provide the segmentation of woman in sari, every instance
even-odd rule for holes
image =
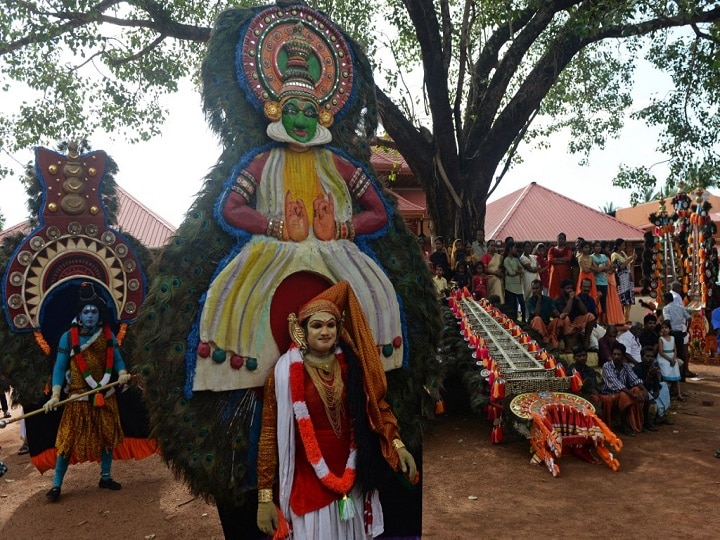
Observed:
[[[619,296],[616,278],[616,268],[614,264],[608,263],[606,268],[607,286],[606,310],[605,319],[606,324],[613,326],[624,325],[626,321],[622,305]],[[601,248],[602,254],[609,260],[607,251],[608,245],[605,241]]]
[[[488,276],[487,291],[488,297],[495,295],[500,298],[500,303],[504,305],[504,285],[503,280],[504,276],[503,265],[503,256],[497,253],[498,243],[491,241],[487,245],[487,252],[482,256],[482,261],[485,266],[485,272]]]
[[[623,309],[625,321],[629,321],[629,313],[631,306],[635,303],[634,294],[634,283],[632,275],[632,268],[636,258],[634,254],[629,256],[625,252],[625,241],[619,237],[615,242],[611,260],[616,269],[617,289]]]

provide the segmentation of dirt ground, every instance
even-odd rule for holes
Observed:
[[[560,476],[554,479],[544,467],[529,464],[529,443],[525,440],[494,446],[489,443],[490,423],[478,417],[444,416],[433,421],[428,427],[424,451],[424,537],[441,539],[500,538],[656,537],[716,538],[719,525],[720,461],[713,454],[720,445],[720,366],[692,366],[700,378],[685,383],[686,403],[673,403],[674,426],[662,426],[658,432],[622,438],[625,446],[618,456],[622,469],[614,474],[603,464],[590,464],[571,456],[559,459]],[[115,462],[113,477],[124,485],[121,491],[111,492],[97,488],[98,464],[72,465],[66,477],[61,500],[54,504],[46,503],[45,494],[51,483],[51,472],[41,477],[27,457],[16,455],[20,445],[17,422],[0,431],[0,456],[11,470],[0,481],[0,538],[71,538],[79,540],[103,538],[154,539],[222,539],[222,530],[214,507],[192,497],[157,456],[140,462]]]

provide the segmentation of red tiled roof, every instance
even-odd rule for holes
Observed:
[[[175,227],[148,208],[118,185],[117,189],[118,199],[120,206],[117,229],[121,232],[126,232],[134,237],[148,248],[156,248],[164,246],[175,232]],[[0,241],[5,237],[17,232],[27,234],[30,230],[29,221],[24,221],[0,232]]]
[[[533,182],[525,187],[487,204],[485,224],[486,239],[503,239],[509,236],[521,241],[554,242],[559,232],[566,233],[568,241],[574,241],[578,236],[590,240],[607,240],[622,238],[631,241],[637,241],[643,238],[642,230],[580,203]]]
[[[615,210],[617,219],[645,230],[649,230],[653,227],[650,223],[648,218],[649,214],[657,212],[659,208],[659,200],[655,200],[647,203],[639,204],[633,207],[629,207]],[[720,219],[717,213],[720,208],[720,197],[708,192],[709,197],[708,201],[711,205],[711,217],[716,224]],[[672,215],[674,211],[672,204],[672,197],[665,200],[665,205],[668,215]],[[695,196],[690,194],[692,200],[695,201]]]
[[[415,204],[392,190],[388,190],[390,194],[396,198],[398,202],[398,208],[402,217],[425,217],[426,213],[426,207]]]
[[[117,190],[120,207],[120,211],[118,215],[118,229],[122,232],[127,232],[137,239],[146,247],[151,248],[162,247],[167,243],[176,230],[174,226],[156,214],[126,191],[118,186]]]

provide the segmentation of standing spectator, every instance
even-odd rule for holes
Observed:
[[[532,245],[529,241],[525,241],[522,246],[522,253],[519,258],[519,260],[524,270],[523,275],[523,292],[525,300],[531,295],[531,285],[534,280],[539,279],[539,276],[536,256],[532,252]]]
[[[441,236],[437,236],[434,243],[435,247],[435,251],[430,255],[430,260],[434,268],[437,268],[437,266],[441,266],[445,269],[450,269],[450,261],[445,247],[443,238]]]
[[[588,280],[590,285],[590,289],[587,293],[592,297],[596,304],[598,303],[597,288],[595,282],[595,272],[596,267],[594,263],[590,252],[591,248],[590,242],[584,241],[580,242],[580,250],[576,257],[579,269],[579,271],[576,292],[580,293],[583,280]]]
[[[562,288],[561,284],[563,280],[571,278],[571,274],[572,248],[566,244],[566,234],[561,232],[557,237],[557,245],[550,248],[548,252],[548,262],[550,267],[548,291],[548,295],[552,298],[557,298],[561,293]]]
[[[471,242],[467,240],[464,247],[465,258],[464,259],[467,264],[468,269],[474,268],[475,264],[480,260],[475,254]]]
[[[517,250],[517,244],[513,241],[506,243],[506,256],[503,262],[505,273],[505,294],[506,304],[511,315],[516,319],[519,308],[521,315],[522,322],[527,322],[524,293],[523,288],[523,267],[519,260]]]
[[[720,306],[712,310],[711,319],[712,327],[714,331],[716,338],[716,342],[718,343],[717,348],[717,353],[720,354]]]
[[[472,248],[476,258],[480,262],[487,251],[486,243],[485,238],[485,234],[483,229],[478,229],[475,236],[475,240],[472,244]]]
[[[467,269],[467,263],[463,260],[459,260],[456,264],[455,271],[451,279],[451,287],[457,286],[460,290],[466,287],[469,289],[471,286],[471,277]]]
[[[457,263],[461,260],[465,261],[465,253],[462,239],[457,238],[453,243],[450,255],[450,267],[455,270]]]
[[[618,292],[623,309],[625,321],[629,321],[629,313],[631,306],[635,303],[634,294],[634,283],[632,275],[632,269],[636,258],[634,254],[628,256],[624,251],[626,244],[623,239],[619,238],[615,240],[614,249],[611,257],[611,261],[615,266]]]
[[[433,281],[435,288],[437,296],[441,299],[446,297],[449,289],[447,280],[444,276],[444,267],[441,265],[435,265],[435,271],[433,277]]]
[[[657,318],[654,314],[648,313],[644,318],[643,322],[644,326],[639,338],[640,343],[642,347],[651,346],[657,353],[658,341],[658,337]]]
[[[548,295],[549,275],[549,265],[547,257],[547,251],[545,245],[542,243],[538,243],[533,250],[538,268],[538,274],[542,284],[543,290],[543,294]]]
[[[504,304],[504,288],[503,257],[497,251],[499,247],[499,242],[490,241],[487,245],[487,253],[483,256],[482,261],[485,265],[486,273],[488,276],[488,296],[496,295],[500,300],[500,304]]]
[[[485,265],[480,261],[475,264],[475,272],[472,278],[472,288],[474,296],[477,299],[486,298],[488,294],[488,277],[485,272]]]
[[[625,362],[626,353],[624,345],[618,341],[613,347],[612,361],[604,364],[602,368],[603,419],[608,426],[612,426],[612,412],[619,412],[621,423],[621,432],[626,435],[631,436],[641,432],[643,428],[643,411],[645,402],[648,398],[647,391],[633,370],[631,365]]]
[[[684,307],[684,303],[683,296],[684,293],[682,284],[678,281],[673,281],[670,286],[670,291],[669,291],[673,298],[673,302],[679,305]]]
[[[9,407],[7,398],[6,394],[9,390],[9,386],[5,377],[0,374],[0,405],[2,409],[2,416],[5,418],[10,418],[11,414],[9,411]]]
[[[594,264],[593,269],[595,280],[596,288],[598,292],[597,299],[600,305],[601,315],[600,322],[607,324],[607,307],[608,281],[606,272],[610,262],[608,258],[602,251],[602,246],[601,241],[593,241],[591,258]]]
[[[606,303],[606,324],[615,326],[620,325],[625,325],[626,322],[624,312],[618,291],[616,275],[616,267],[611,261],[606,268],[606,275],[608,283]],[[610,255],[608,251],[610,245],[606,242],[601,242],[601,248],[602,254],[606,256],[610,261]]]
[[[579,276],[580,270],[578,258],[582,253],[582,245],[586,240],[582,237],[578,236],[575,241],[572,247],[572,256],[570,265],[571,269],[571,276],[570,278],[576,286],[578,285],[580,280]]]
[[[680,390],[681,373],[680,364],[682,363],[677,354],[677,345],[673,335],[671,335],[671,323],[665,320],[660,327],[660,335],[655,350],[657,354],[657,361],[663,380],[669,383],[672,388],[671,393],[680,401],[686,401]]]
[[[691,317],[689,313],[682,303],[674,302],[672,293],[668,292],[663,295],[664,306],[662,310],[664,320],[670,322],[671,326],[671,335],[673,336],[677,350],[678,357],[682,360],[684,365],[680,368],[681,378],[684,382],[688,370],[686,349],[684,344],[686,332],[686,326]]]

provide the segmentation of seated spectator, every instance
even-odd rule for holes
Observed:
[[[602,368],[602,389],[603,419],[608,426],[612,426],[612,413],[617,413],[620,418],[620,432],[631,437],[641,432],[643,427],[643,409],[648,396],[647,391],[633,370],[632,365],[626,362],[626,353],[625,346],[618,340],[613,347],[612,361],[605,363]]]
[[[658,340],[657,317],[653,314],[650,313],[644,316],[644,326],[639,338],[641,347],[651,346],[657,351]]]
[[[556,308],[555,303],[552,299],[542,293],[543,287],[541,280],[537,279],[531,283],[531,293],[526,303],[527,312],[531,327],[541,334],[544,343],[549,345],[553,348],[558,348],[557,330],[560,314]]]
[[[444,267],[441,265],[436,265],[434,274],[433,276],[433,280],[438,298],[445,298],[447,295],[449,289],[447,280],[444,276]]]
[[[560,314],[557,327],[558,333],[558,337],[563,336],[565,343],[565,352],[571,352],[571,344],[569,338],[574,335],[582,336],[582,345],[588,350],[593,327],[595,326],[595,316],[587,311],[585,304],[577,297],[571,280],[565,279],[560,283],[561,289],[561,295],[555,299],[555,305]]]
[[[485,298],[488,294],[487,286],[488,282],[488,277],[485,272],[485,265],[480,261],[475,264],[475,272],[472,278],[472,289],[474,297],[477,299]]]
[[[644,428],[650,431],[656,431],[655,424],[669,424],[674,422],[665,415],[670,406],[670,393],[667,383],[661,381],[661,371],[656,359],[655,351],[653,347],[646,346],[642,348],[641,354],[642,362],[633,368],[637,376],[642,380],[644,385],[648,392],[648,400],[643,411],[645,420],[644,424]],[[652,405],[655,405],[655,412],[651,411]]]
[[[578,299],[582,301],[586,308],[588,313],[592,314],[597,321],[598,315],[597,304],[591,293],[592,283],[590,279],[584,278],[581,281],[579,289],[581,290],[577,295]]]
[[[471,277],[467,269],[467,265],[464,259],[456,263],[455,271],[452,277],[451,282],[451,286],[456,286],[460,289],[467,287],[469,290],[471,287]]]
[[[626,350],[627,360],[635,364],[639,364],[641,361],[641,357],[640,352],[642,347],[639,338],[643,330],[643,324],[638,322],[634,322],[630,329],[624,332],[618,336],[617,341],[623,344]]]
[[[609,325],[605,334],[605,335],[598,340],[598,362],[601,367],[606,362],[611,361],[612,357],[612,348],[617,340],[618,330],[614,325]]]
[[[598,416],[602,416],[602,403],[600,395],[597,377],[597,373],[594,368],[587,365],[587,353],[582,346],[576,345],[573,349],[573,363],[568,368],[567,373],[570,375],[579,374],[583,381],[582,386],[578,394],[592,403],[595,407]]]

